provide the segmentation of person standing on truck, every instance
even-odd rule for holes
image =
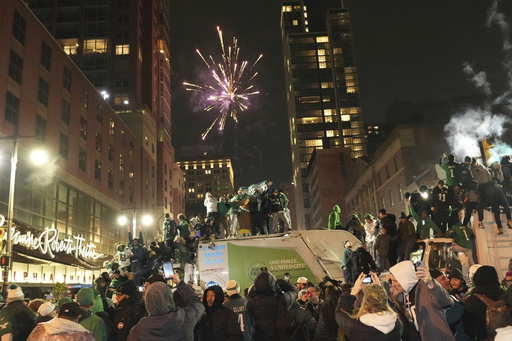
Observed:
[[[451,191],[456,186],[461,186],[461,170],[462,166],[459,162],[455,162],[456,158],[453,154],[448,155],[448,162],[443,164],[443,160],[446,156],[444,153],[439,160],[439,166],[445,171],[446,175],[446,184]]]
[[[207,211],[206,215],[206,219],[211,218],[213,218],[213,226],[215,230],[215,234],[218,235],[220,234],[220,215],[218,211],[218,200],[211,193],[207,192],[206,195],[204,202],[204,206],[205,206]]]
[[[353,283],[351,264],[354,255],[354,251],[352,249],[352,244],[349,240],[345,240],[347,241],[344,241],[343,245],[345,249],[343,253],[342,259],[341,266],[343,273],[344,278],[346,283]]]
[[[173,241],[177,234],[177,230],[176,225],[173,219],[172,220],[169,213],[165,213],[165,218],[163,224],[163,237],[164,241],[169,240]]]
[[[341,212],[340,206],[336,205],[335,205],[332,210],[333,211],[329,214],[328,223],[328,229],[334,230],[337,229],[343,229],[339,216]]]
[[[444,181],[439,179],[437,185],[432,191],[432,201],[435,205],[431,208],[434,213],[432,218],[440,228],[443,233],[447,230],[447,227],[450,213],[449,210],[449,192],[448,188],[444,186]]]
[[[398,226],[401,238],[400,248],[398,254],[398,261],[409,260],[410,258],[410,254],[416,242],[416,231],[413,223],[409,220],[404,211],[401,211],[399,217],[399,226]]]
[[[286,207],[288,203],[288,200],[284,194],[279,192],[277,188],[274,188],[271,195],[268,200],[268,216],[272,218],[272,226],[275,233],[277,230],[279,219],[283,220],[285,230],[291,230],[290,225],[285,213]]]
[[[130,262],[130,268],[132,273],[136,273],[141,270],[143,265],[144,259],[144,255],[145,251],[143,245],[143,241],[142,228],[140,227],[138,228],[139,232],[138,238],[133,238],[130,227],[128,227],[128,245],[132,253],[132,257],[129,258]]]

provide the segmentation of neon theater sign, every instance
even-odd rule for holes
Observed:
[[[14,245],[20,245],[32,250],[36,250],[44,254],[48,254],[51,258],[55,258],[55,253],[63,252],[67,254],[73,254],[75,258],[93,259],[94,260],[103,257],[105,254],[96,253],[96,246],[90,242],[86,242],[82,234],[71,236],[64,236],[64,238],[60,238],[61,234],[57,229],[46,227],[44,231],[37,236],[30,231],[23,234],[11,226],[11,240]],[[6,219],[0,214],[0,228]],[[4,233],[3,240],[7,240],[7,233]]]

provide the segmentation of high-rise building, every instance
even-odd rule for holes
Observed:
[[[189,159],[181,158],[177,163],[183,172],[185,191],[185,201],[187,214],[194,214],[205,213],[204,201],[206,193],[210,193],[216,198],[230,194],[234,194],[234,175],[231,162],[231,159],[224,157],[208,156]]]
[[[281,21],[285,76],[292,156],[293,180],[296,187],[297,225],[299,229],[309,227],[310,206],[309,187],[307,180],[307,167],[314,149],[322,149],[348,147],[352,158],[358,158],[366,155],[365,135],[360,104],[357,72],[355,63],[349,15],[348,10],[344,9],[340,0],[327,0],[321,1],[307,0],[287,0],[282,3]]]
[[[40,22],[21,0],[2,0],[0,26],[0,43],[6,53],[0,53],[0,214],[7,218],[10,210],[9,203],[13,198],[13,224],[15,231],[11,237],[13,243],[11,281],[20,283],[31,292],[32,297],[41,296],[41,290],[50,290],[55,282],[92,284],[105,260],[110,260],[117,251],[117,244],[128,242],[127,227],[131,230],[133,219],[139,227],[142,215],[151,214],[155,220],[161,215],[155,207],[156,193],[152,187],[156,182],[155,146],[149,138],[140,140],[141,130],[133,130],[109,104],[62,49],[60,44],[44,29]],[[164,164],[164,174],[168,179],[161,191],[170,196],[181,191],[181,201],[184,206],[182,181],[175,185],[169,180],[171,165]],[[42,145],[46,149],[50,161],[38,168],[29,162],[30,151]],[[143,226],[142,234],[145,240],[152,240],[160,230],[157,225]],[[16,181],[11,182],[10,157],[17,150]],[[129,214],[129,226],[119,226],[117,218],[124,213]],[[180,169],[175,166],[177,173],[183,177]],[[12,143],[18,135],[17,144]]]
[[[71,58],[135,135],[142,146],[143,161],[134,167],[140,167],[143,172],[142,187],[135,190],[150,193],[149,199],[136,205],[143,207],[154,207],[163,218],[165,212],[172,210],[173,194],[168,190],[171,186],[174,157],[174,150],[171,143],[170,72],[169,52],[170,40],[170,0],[25,0],[29,7]]]

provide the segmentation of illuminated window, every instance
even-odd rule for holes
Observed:
[[[356,93],[358,92],[358,88],[356,87],[347,87],[347,93]]]
[[[117,105],[125,104],[125,102],[128,102],[129,98],[128,99],[128,94],[116,94],[114,100],[114,104]]]
[[[303,104],[312,103],[319,103],[320,101],[320,96],[302,96],[304,97],[299,97],[299,103]]]
[[[91,53],[106,53],[108,52],[107,45],[108,47],[107,40],[108,39],[92,39],[88,40],[84,40],[84,54]]]
[[[332,119],[336,117],[330,116],[327,117],[325,117],[325,121],[326,123],[330,123],[334,121],[334,122],[337,121]]]
[[[322,123],[322,118],[320,117],[304,117],[306,118],[302,118],[298,119],[298,120],[300,124],[307,124]]]
[[[316,42],[319,43],[327,43],[329,41],[327,36],[322,36],[320,37],[316,37]]]
[[[327,66],[327,65],[324,61],[323,63],[319,63],[319,68],[322,69],[326,68]]]
[[[282,8],[283,12],[292,12],[292,6],[283,6]]]
[[[351,124],[351,128],[358,128],[362,127],[362,122],[360,121],[352,121]]]
[[[361,109],[358,107],[351,107],[353,108],[349,108],[349,113],[352,114],[356,114],[361,112]]]
[[[317,52],[318,56],[324,56],[325,54],[325,49],[318,49]]]
[[[354,87],[356,86],[356,82],[352,81],[347,81],[346,84],[347,87]]]
[[[293,20],[293,22],[292,22],[294,26],[298,26],[298,20]]]
[[[326,136],[329,137],[333,137],[338,136],[338,132],[334,130],[329,130],[331,131],[326,131]]]
[[[340,48],[334,48],[333,51],[334,54],[342,54],[342,49]]]
[[[333,87],[333,83],[331,82],[322,82],[321,85],[322,88],[331,88]]]
[[[341,115],[341,120],[344,121],[350,121],[350,115]]]
[[[332,110],[333,109],[324,109],[324,114],[325,116],[329,116],[333,115]]]
[[[318,59],[319,62],[326,62],[326,57],[324,56],[319,56]]]
[[[346,74],[355,73],[355,67],[345,67],[344,70]]]
[[[313,147],[322,146],[322,140],[320,139],[316,139],[318,140],[305,140],[304,142],[304,146],[307,147]]]
[[[129,44],[126,44],[122,45],[116,45],[116,55],[125,55],[129,54]]]

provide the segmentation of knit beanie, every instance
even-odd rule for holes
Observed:
[[[14,301],[23,300],[24,298],[24,294],[21,288],[15,284],[11,284],[11,285],[8,291],[7,299],[7,303],[13,302]]]
[[[72,300],[68,297],[63,297],[59,299],[57,303],[57,307],[60,308],[61,308],[62,305],[68,303],[72,302]]]
[[[226,287],[226,291],[229,296],[231,296],[235,294],[240,294],[240,286],[238,282],[234,280],[230,280],[229,282],[228,280]]]
[[[435,279],[444,274],[443,272],[438,269],[432,269],[428,272],[430,272],[430,275],[432,279]]]
[[[129,280],[124,282],[117,288],[117,294],[125,294],[129,296],[130,296],[138,292],[138,289],[134,281],[133,280]]]
[[[164,315],[170,312],[175,306],[173,295],[171,288],[167,284],[160,282],[155,282],[149,286],[146,290],[145,297],[145,301],[146,309],[150,315],[155,316],[159,316]]]
[[[93,290],[90,288],[81,288],[78,292],[76,298],[77,304],[78,302],[80,306],[88,306],[92,304],[95,297],[94,294]]]
[[[384,288],[378,284],[373,284],[364,288],[363,292],[364,294],[363,300],[361,306],[364,306],[366,302],[366,304],[373,308],[381,311],[386,309],[388,302],[388,298],[386,292]]]
[[[462,280],[464,280],[464,277],[462,272],[457,268],[452,268],[449,273],[448,279],[456,278]]]
[[[100,295],[99,295],[95,297],[93,301],[92,311],[95,313],[99,312],[103,312],[104,310],[103,301]]]

